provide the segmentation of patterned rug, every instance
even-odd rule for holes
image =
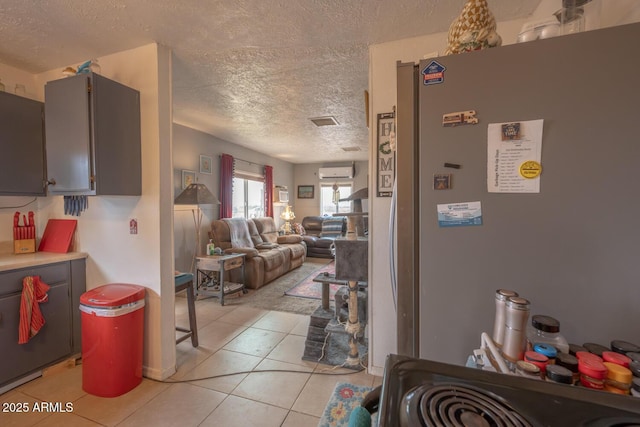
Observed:
[[[335,427],[348,426],[350,414],[353,409],[359,406],[363,399],[372,389],[371,387],[361,386],[342,382],[338,382],[335,388],[319,422],[318,427]]]
[[[293,287],[285,292],[285,295],[313,299],[321,299],[322,289],[322,284],[312,280],[319,274],[325,273],[334,274],[335,272],[335,264],[332,259],[331,262],[319,270],[315,271],[298,283]],[[334,295],[341,286],[336,284],[330,284],[330,300],[334,300]]]

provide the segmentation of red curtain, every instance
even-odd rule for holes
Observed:
[[[271,166],[265,165],[264,169],[265,179],[265,216],[269,217],[273,217],[273,167]]]
[[[234,159],[231,155],[225,154],[221,154],[220,177],[220,209],[219,218],[232,218],[232,197],[233,187],[234,165]]]

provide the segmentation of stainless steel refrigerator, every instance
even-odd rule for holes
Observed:
[[[614,338],[640,344],[640,60],[640,23],[462,54],[424,60],[417,64],[398,63],[397,136],[397,271],[398,353],[462,365],[472,350],[479,347],[481,332],[492,332],[495,312],[494,295],[498,288],[512,289],[531,302],[531,314],[546,314],[560,320],[560,333],[571,343],[593,342],[608,346]],[[517,132],[532,120],[542,120],[541,151],[536,163],[542,174],[521,179],[539,181],[539,192],[489,192],[488,185],[494,185],[490,124]],[[479,201],[481,219],[463,226],[450,226],[438,220],[438,209]],[[443,115],[471,111],[471,118]],[[500,136],[508,143],[508,132]]]

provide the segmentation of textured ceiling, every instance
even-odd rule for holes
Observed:
[[[173,72],[174,121],[260,152],[295,163],[367,159],[367,130],[365,122],[364,93],[368,86],[368,45],[444,31],[461,10],[466,0],[185,0],[172,2],[160,0],[1,0],[0,5],[0,63],[35,73],[78,64],[89,58],[102,56],[154,42],[170,47],[174,53]],[[490,7],[499,22],[526,16],[535,10],[540,0],[489,0]],[[341,125],[333,127],[315,127],[308,118],[333,115]],[[359,147],[361,151],[345,152],[343,147]]]

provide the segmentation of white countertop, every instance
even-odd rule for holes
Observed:
[[[0,272],[16,269],[29,267],[79,259],[86,258],[89,254],[82,252],[56,253],[47,252],[34,252],[36,253],[22,254],[0,254]]]

